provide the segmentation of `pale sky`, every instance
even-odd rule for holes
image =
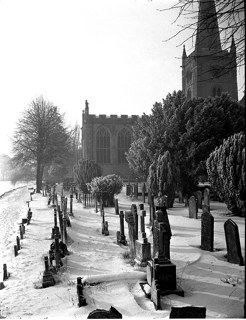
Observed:
[[[0,0],[0,106],[1,110],[0,125],[0,154],[5,153],[11,155],[11,140],[17,119],[21,118],[21,112],[26,109],[31,101],[40,95],[57,105],[65,116],[67,124],[74,126],[77,122],[81,127],[81,115],[86,98],[89,102],[90,114],[136,114],[140,115],[144,112],[149,114],[154,103],[163,99],[170,92],[181,89],[181,64],[182,46],[178,46],[185,36],[178,37],[168,42],[163,41],[179,30],[176,24],[172,24],[177,13],[168,11],[161,12],[157,9],[166,8],[177,0],[36,0]],[[243,97],[243,77],[242,72],[238,75],[239,99]],[[189,42],[186,46],[188,54],[193,50]]]

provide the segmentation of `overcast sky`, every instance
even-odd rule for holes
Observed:
[[[57,105],[62,113],[66,113],[67,124],[73,125],[77,123],[81,126],[81,115],[85,100],[89,101],[90,113],[97,114],[135,114],[150,113],[152,105],[157,101],[161,101],[170,92],[181,89],[181,62],[182,48],[181,44],[182,36],[166,43],[165,40],[178,30],[177,24],[172,24],[178,12],[158,11],[167,7],[177,0],[33,0],[0,0],[0,106],[1,110],[0,125],[0,153],[10,154],[11,148],[11,140],[17,119],[21,117],[21,112],[26,109],[31,101],[40,95]],[[242,76],[240,73],[238,88],[242,87]],[[192,51],[191,44],[186,45],[188,54]],[[239,99],[243,94],[243,89],[240,90]]]

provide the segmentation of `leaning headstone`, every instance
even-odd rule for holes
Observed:
[[[231,263],[242,265],[244,265],[242,256],[241,249],[239,234],[238,227],[236,223],[233,220],[229,219],[224,223],[225,237],[226,237],[227,253],[227,261]]]
[[[97,309],[91,312],[90,313],[87,318],[88,319],[107,319],[105,318],[112,319],[122,319],[122,314],[117,310],[114,307],[110,306],[112,307],[108,311],[104,309]]]
[[[201,215],[201,249],[204,250],[208,251],[213,252],[214,246],[214,218],[210,213],[206,212]]]
[[[204,193],[204,206],[208,208],[209,212],[210,210],[210,190],[209,188],[205,188]]]
[[[189,218],[197,219],[198,217],[198,211],[197,202],[195,196],[191,196],[189,199]]]
[[[195,318],[197,319],[202,318],[206,318],[206,307],[187,306],[181,307],[173,306],[175,307],[171,307],[171,310],[169,318],[191,318]]]

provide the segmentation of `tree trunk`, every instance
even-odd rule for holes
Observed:
[[[38,162],[37,160],[37,164],[36,179],[36,192],[39,193],[41,191],[42,187],[42,182],[44,167],[39,160]]]

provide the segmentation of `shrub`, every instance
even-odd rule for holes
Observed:
[[[243,216],[245,215],[245,204],[244,200],[245,196],[245,134],[242,132],[229,137],[227,140],[224,140],[223,144],[217,148],[210,155],[206,162],[207,169],[209,180],[213,189],[226,204],[228,208],[233,214]]]
[[[104,206],[113,206],[114,204],[114,196],[115,194],[119,194],[121,191],[123,186],[123,182],[122,178],[115,174],[110,175],[97,177],[96,177],[89,183],[87,183],[87,187],[88,189],[92,194],[92,195],[96,197],[99,202],[102,199]]]

